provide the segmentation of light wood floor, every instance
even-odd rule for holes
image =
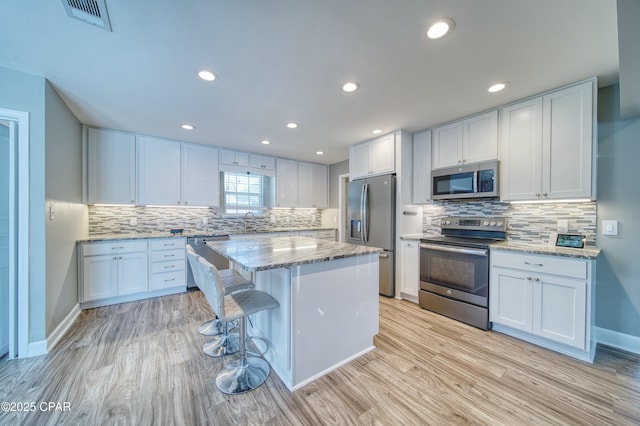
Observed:
[[[424,310],[409,302],[380,298],[380,333],[375,340],[376,350],[293,393],[288,391],[273,372],[262,388],[240,396],[226,396],[216,389],[212,379],[225,361],[208,357],[200,349],[205,338],[196,332],[197,325],[211,316],[210,311],[199,291],[184,294],[84,311],[70,331],[47,356],[21,360],[0,360],[0,401],[33,402],[71,402],[71,412],[0,413],[0,424],[57,424],[80,425],[119,424],[174,424],[197,425],[264,424],[277,425],[360,424],[403,425],[426,424],[440,425],[465,423],[498,425],[559,424],[609,425],[640,424],[640,357],[605,347],[599,346],[594,365],[589,365],[494,332],[484,332]]]

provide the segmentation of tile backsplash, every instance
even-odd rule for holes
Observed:
[[[540,244],[546,242],[550,232],[557,232],[557,220],[568,220],[568,233],[584,234],[587,238],[587,244],[595,244],[597,220],[597,202],[533,204],[513,204],[496,201],[434,201],[433,204],[423,206],[423,230],[425,234],[440,235],[440,220],[445,216],[456,216],[507,217],[507,239],[516,242]]]
[[[182,228],[186,232],[242,231],[244,227],[244,218],[235,218],[221,217],[215,208],[152,207],[132,206],[101,206],[89,205],[88,209],[89,215],[89,235],[94,236],[117,234],[126,234],[138,232],[161,232],[176,228]],[[321,226],[321,211],[313,209],[274,209],[268,211],[267,216],[249,220],[251,228],[259,230],[267,230],[272,228],[305,227],[312,228]]]

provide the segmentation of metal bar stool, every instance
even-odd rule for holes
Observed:
[[[240,337],[238,333],[229,333],[229,323],[220,320],[217,314],[215,319],[205,322],[197,330],[204,329],[208,332],[203,334],[212,336],[212,338],[203,345],[203,350],[208,356],[219,357],[235,353],[240,350]],[[239,274],[234,271],[225,270],[225,274],[221,274],[221,280],[224,290],[224,294],[230,294],[234,292],[247,290],[255,287],[252,282],[245,279]],[[206,260],[195,253],[190,245],[187,245],[187,257],[192,270],[195,282],[203,292],[202,283],[206,278],[202,276],[202,272],[197,267],[201,260]],[[219,333],[212,334],[214,330],[219,330]]]
[[[225,295],[221,278],[216,268],[205,259],[200,258],[196,267],[205,279],[201,289],[214,310],[223,322],[227,322],[240,319],[240,355],[238,359],[228,364],[216,375],[216,385],[221,392],[228,394],[239,394],[255,389],[264,383],[270,372],[270,366],[264,359],[253,356],[247,356],[246,349],[246,317],[263,310],[276,308],[280,305],[272,296],[265,292],[252,289]]]

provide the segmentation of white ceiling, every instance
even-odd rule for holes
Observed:
[[[615,0],[155,0],[106,0],[113,33],[66,16],[60,0],[22,0],[3,3],[0,18],[0,66],[47,77],[82,123],[152,135],[330,164],[348,158],[348,145],[371,138],[371,129],[416,131],[595,75],[600,76],[600,87],[618,81],[618,50]],[[452,17],[456,23],[454,32],[440,41],[426,40],[422,35],[428,23],[440,17]],[[498,80],[510,81],[509,89],[497,94],[486,93],[487,86]],[[206,83],[195,74],[205,67],[220,76],[216,82]],[[341,84],[349,79],[359,81],[361,89],[349,95],[341,91]],[[187,121],[197,128],[189,133],[179,126]],[[292,120],[301,126],[293,131],[284,126]],[[272,140],[271,146],[260,145],[262,139]]]

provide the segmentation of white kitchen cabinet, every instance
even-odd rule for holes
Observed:
[[[330,230],[321,230],[301,231],[297,234],[300,236],[312,238],[320,239],[328,241],[336,241],[336,230],[332,229]]]
[[[176,287],[182,287],[186,288],[186,242],[185,238],[181,238],[171,237],[172,238],[152,239],[149,243],[149,249],[150,253],[149,266],[151,273],[149,286],[151,290],[158,290]]]
[[[431,130],[413,134],[413,147],[412,151],[413,171],[413,177],[412,196],[414,204],[421,204],[428,203],[431,199],[431,138]]]
[[[442,126],[433,129],[432,163],[433,169],[455,166],[461,164],[472,163],[498,159],[498,140],[497,133],[498,129],[497,110],[495,110]]]
[[[249,168],[249,154],[245,152],[242,152],[224,149],[220,149],[219,158],[219,171],[231,171],[229,172],[237,171],[247,171]]]
[[[490,316],[494,330],[509,334],[581,359],[592,361],[595,349],[595,342],[592,335],[594,325],[593,316],[595,263],[588,259],[576,259],[559,256],[491,251]]]
[[[349,162],[350,166],[350,180],[376,175],[386,174],[395,172],[395,137],[394,132],[375,139],[350,146]]]
[[[181,196],[182,204],[190,206],[201,206],[218,207],[220,203],[220,181],[218,159],[219,161],[218,149],[201,145],[182,143],[182,173],[181,186],[182,184]]]
[[[298,180],[298,207],[307,208],[324,208],[328,207],[328,167],[324,165],[302,162],[298,162],[298,169],[299,173]]]
[[[263,155],[255,154],[249,154],[249,165],[252,172],[263,175],[272,177],[275,176],[276,164],[276,159],[273,157]]]
[[[400,246],[400,261],[401,259],[400,274],[401,279],[399,292],[402,297],[415,302],[418,301],[420,275],[419,254],[419,241],[407,240],[402,240]]]
[[[79,299],[81,303],[92,302],[113,297],[145,292],[148,288],[147,240],[138,240],[130,242],[126,241],[84,243],[81,248],[82,264],[82,282]]]
[[[298,161],[277,158],[276,179],[276,197],[275,206],[278,207],[293,208],[298,207],[299,203],[298,197],[299,195],[299,186],[298,182],[299,176]]]
[[[88,204],[128,204],[132,205],[136,203],[136,152],[135,135],[104,129],[87,128],[86,133],[87,148],[86,169],[87,177],[86,200]]]
[[[563,89],[529,100],[502,108],[502,132],[501,167],[502,201],[586,198],[595,198],[594,174],[593,101],[593,80]]]
[[[139,204],[146,205],[181,205],[181,142],[174,141],[145,136],[137,136],[138,170],[137,169]]]

